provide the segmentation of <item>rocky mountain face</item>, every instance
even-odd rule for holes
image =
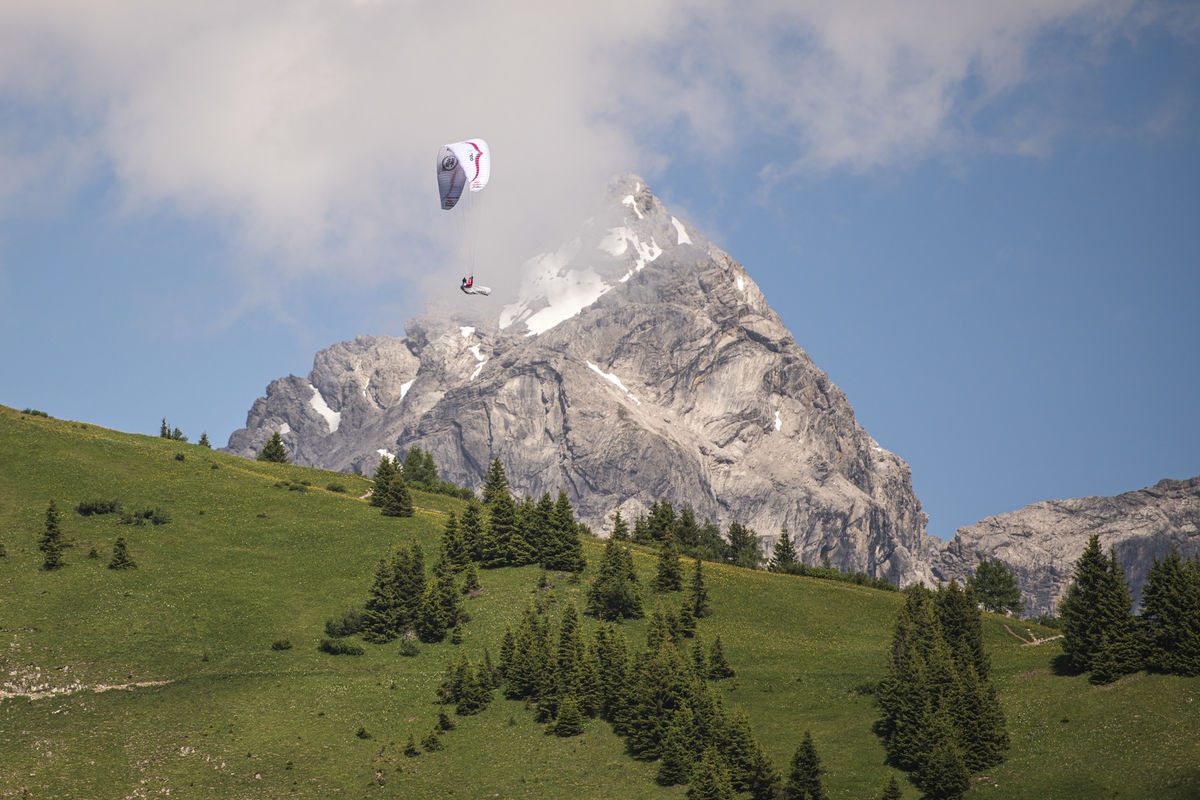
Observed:
[[[930,581],[931,538],[905,462],[881,447],[859,425],[845,396],[798,346],[741,265],[668,212],[640,179],[627,175],[613,180],[601,210],[561,250],[532,259],[514,297],[462,298],[470,314],[429,314],[408,322],[404,338],[362,336],[318,353],[310,376],[276,379],[248,413],[247,426],[231,435],[227,450],[252,458],[274,431],[279,430],[294,462],[371,473],[383,452],[400,456],[414,445],[432,453],[444,480],[478,487],[491,460],[499,457],[518,496],[566,491],[581,520],[603,535],[617,507],[629,521],[663,498],[725,528],[735,520],[759,532],[767,549],[783,528],[791,532],[803,560],[899,582]]]
[[[956,577],[961,583],[982,559],[998,559],[1012,569],[1025,599],[1027,616],[1057,613],[1057,605],[1071,581],[1073,569],[1091,534],[1097,534],[1104,549],[1113,548],[1136,600],[1145,582],[1146,573],[1155,558],[1163,558],[1174,546],[1182,556],[1200,555],[1200,477],[1185,480],[1163,480],[1152,487],[1111,497],[1092,497],[1041,502],[958,529],[955,537],[933,553],[931,568],[936,579],[946,581]]]

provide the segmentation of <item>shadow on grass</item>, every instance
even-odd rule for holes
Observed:
[[[1051,669],[1052,673],[1058,676],[1071,677],[1082,675],[1084,671],[1078,669],[1073,665],[1069,656],[1065,654],[1060,654],[1051,659]]]

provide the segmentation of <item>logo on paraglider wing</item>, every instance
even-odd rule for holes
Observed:
[[[441,166],[442,170],[447,171],[454,170],[458,164],[457,158],[453,155],[448,155],[442,159]]]

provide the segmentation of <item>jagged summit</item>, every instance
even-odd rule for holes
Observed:
[[[470,325],[429,314],[410,320],[404,338],[360,337],[318,353],[310,377],[275,380],[248,413],[247,427],[232,434],[228,449],[250,457],[278,429],[294,460],[333,469],[372,471],[382,450],[397,455],[416,445],[431,452],[447,481],[478,486],[492,458],[502,459],[516,493],[534,496],[565,489],[581,518],[599,532],[608,531],[607,517],[620,505],[629,519],[662,498],[723,526],[738,520],[771,541],[786,527],[805,560],[905,582],[928,578],[925,517],[912,490],[908,466],[859,427],[846,397],[798,346],[743,267],[664,207],[641,179],[627,175],[612,180],[602,207],[558,250],[529,259],[516,296],[495,310],[495,320]]]

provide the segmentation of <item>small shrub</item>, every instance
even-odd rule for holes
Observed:
[[[365,740],[371,739],[372,735],[366,730],[364,726],[360,726],[356,733],[357,738]]]
[[[50,415],[43,411],[31,408],[26,408],[20,413],[32,416],[36,416],[45,418],[49,419]]]
[[[274,651],[284,651],[292,649],[292,645],[289,639],[277,639],[271,645],[271,649]]]
[[[185,461],[185,457],[184,453],[180,452],[175,454],[175,460],[180,461]]]
[[[440,738],[439,731],[435,728],[421,741],[421,747],[427,752],[432,752],[444,749],[444,745]]]
[[[420,649],[415,639],[406,639],[401,642],[399,651],[401,656],[409,657],[413,657],[419,654]]]
[[[332,655],[346,655],[361,656],[365,651],[361,646],[351,642],[326,638],[322,640],[318,647],[320,651]]]
[[[101,515],[113,513],[119,510],[120,504],[118,500],[114,499],[93,499],[86,501],[81,501],[76,507],[76,513],[82,516]]]
[[[348,609],[340,619],[330,619],[326,621],[325,626],[326,635],[332,638],[340,638],[353,635],[362,631],[364,616],[362,609]]]
[[[338,493],[346,493],[347,489],[344,484],[338,483],[331,483],[326,486],[327,491]]]

